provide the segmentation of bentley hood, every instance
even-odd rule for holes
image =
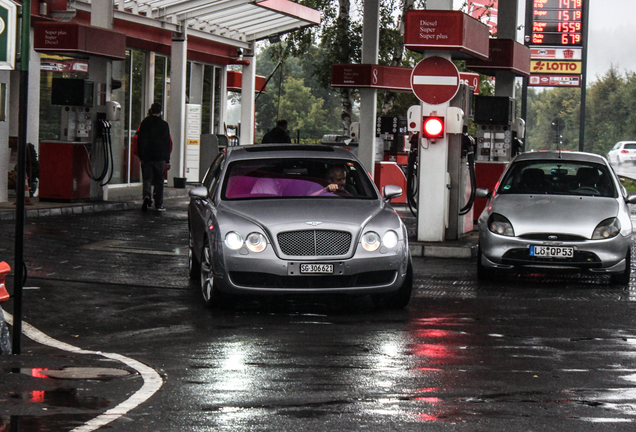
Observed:
[[[313,229],[342,230],[351,232],[354,236],[374,218],[383,226],[393,229],[399,228],[400,224],[399,218],[392,209],[386,208],[377,200],[319,199],[264,199],[254,200],[223,202],[218,206],[218,220],[229,218],[220,224],[226,227],[233,225],[241,225],[241,221],[257,225],[272,235],[286,231]]]

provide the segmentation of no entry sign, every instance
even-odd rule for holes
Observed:
[[[426,58],[419,62],[413,70],[411,77],[411,86],[414,93],[422,102],[433,105],[443,104],[451,100],[458,91],[460,82],[460,75],[458,70],[454,63],[446,58],[433,56]]]

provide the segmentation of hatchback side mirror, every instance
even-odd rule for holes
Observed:
[[[626,202],[629,204],[636,204],[636,194],[631,194],[627,196]]]
[[[491,198],[492,194],[493,193],[489,190],[484,188],[477,188],[475,192],[475,196],[478,198],[488,199]]]

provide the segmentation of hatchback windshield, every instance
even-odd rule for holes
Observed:
[[[580,195],[610,197],[616,197],[616,191],[609,170],[604,165],[579,161],[550,161],[532,160],[515,163],[504,178],[498,190],[499,194],[547,194],[570,195]]]
[[[377,195],[364,169],[356,162],[347,160],[327,159],[285,159],[275,159],[245,160],[236,161],[229,165],[225,177],[221,198],[226,200],[243,199],[317,197],[315,198],[335,197],[347,199],[376,199]]]

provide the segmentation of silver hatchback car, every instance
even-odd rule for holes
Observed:
[[[229,147],[216,158],[204,178],[203,185],[190,190],[190,203],[188,209],[190,278],[198,280],[206,306],[220,305],[238,295],[269,294],[343,294],[372,295],[378,306],[401,308],[409,303],[412,287],[412,267],[406,227],[388,201],[402,194],[401,187],[385,186],[383,198],[357,158],[347,151],[335,147],[283,144]]]
[[[542,151],[520,154],[510,163],[492,192],[484,189],[477,190],[477,196],[490,199],[479,219],[478,277],[483,280],[491,279],[498,270],[519,271],[573,271],[611,275],[612,283],[623,284],[629,283],[631,268],[632,226],[628,204],[636,204],[636,195],[629,196],[605,158],[594,154],[575,152]]]

